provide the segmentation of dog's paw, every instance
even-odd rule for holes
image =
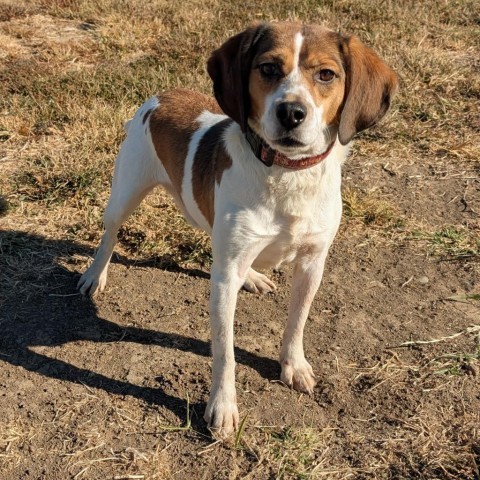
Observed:
[[[270,292],[276,289],[275,284],[267,277],[251,268],[250,269],[247,276],[243,288],[249,292],[254,293],[260,293],[262,294]]]
[[[222,439],[227,437],[237,429],[239,424],[239,415],[235,395],[228,395],[221,391],[216,394],[212,393],[210,396],[205,413],[204,418],[207,423],[209,428],[214,436]]]
[[[102,273],[99,275],[93,271],[89,268],[81,277],[77,285],[77,288],[83,296],[93,296],[99,292],[101,292],[105,289],[107,278],[106,272]]]
[[[304,359],[285,359],[280,361],[282,370],[281,373],[281,381],[290,387],[298,391],[303,392],[308,394],[312,394],[316,381],[311,365]]]

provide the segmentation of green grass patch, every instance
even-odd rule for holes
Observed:
[[[443,355],[436,358],[432,361],[432,364],[435,369],[434,373],[438,375],[448,375],[452,376],[465,375],[477,375],[477,367],[480,361],[480,345],[474,353],[452,353]]]
[[[480,257],[480,236],[478,231],[465,228],[461,226],[452,226],[445,226],[438,230],[433,232],[413,231],[408,239],[415,241],[424,241],[431,254],[442,256],[461,257]]]

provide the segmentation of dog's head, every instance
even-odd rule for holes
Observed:
[[[355,36],[345,36],[319,26],[311,26],[294,23],[256,24],[227,40],[218,50],[214,51],[208,62],[208,72],[213,81],[215,97],[223,111],[239,124],[244,132],[248,125],[273,148],[287,155],[316,155],[322,153],[337,136],[343,145],[347,144],[355,134],[375,124],[388,110],[391,98],[397,87],[397,76],[371,49],[367,47]]]

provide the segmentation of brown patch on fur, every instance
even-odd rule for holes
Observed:
[[[331,126],[338,126],[340,121],[341,107],[344,99],[345,89],[345,73],[340,49],[339,47],[340,35],[332,31],[322,27],[314,26],[310,26],[304,30],[305,35],[300,56],[300,66],[306,85],[310,92],[317,107],[323,106],[324,114],[324,124]],[[331,84],[323,84],[315,80],[315,74],[323,69],[331,69],[337,76]]]
[[[200,210],[211,226],[213,225],[214,215],[214,191],[215,187],[214,182],[220,183],[224,171],[232,166],[232,161],[224,146],[223,137],[225,130],[232,123],[232,119],[226,119],[211,127],[203,136],[198,146],[195,156],[192,169],[192,184],[193,196]]]
[[[230,38],[218,49],[214,51],[208,61],[207,70],[213,82],[214,95],[223,111],[241,126],[242,131],[246,130],[249,116],[250,102],[248,87],[253,58],[257,51],[258,44],[265,41],[264,37],[269,27],[262,23],[256,23],[242,32]]]
[[[263,116],[265,108],[265,98],[275,89],[276,85],[267,83],[263,81],[259,72],[258,69],[251,71],[249,83],[249,89],[251,105],[250,108],[250,119],[254,121],[258,125],[262,116]]]
[[[150,114],[150,129],[155,150],[166,171],[179,198],[181,194],[185,160],[188,152],[188,145],[193,134],[199,127],[196,119],[205,110],[215,113],[222,113],[214,98],[195,92],[184,89],[178,89],[161,94],[158,98],[160,105]]]
[[[282,67],[283,74],[288,75],[294,67],[294,44],[295,34],[302,30],[302,24],[292,23],[277,24],[273,23],[268,26],[268,30],[264,34],[257,47],[257,52],[252,64],[252,69],[249,76],[250,110],[250,117],[253,121],[258,123],[264,112],[266,96],[273,92],[278,86],[278,82],[264,78],[257,67],[261,63],[279,63]]]
[[[339,139],[342,144],[347,144],[356,133],[370,127],[383,117],[390,105],[391,98],[397,90],[398,82],[396,74],[369,48],[362,43],[356,36],[344,38],[341,45],[346,69],[346,99],[341,118],[339,132]]]
[[[264,113],[266,96],[276,90],[284,77],[290,73],[293,67],[295,34],[301,32],[304,37],[300,53],[299,66],[306,87],[310,91],[316,105],[323,106],[325,124],[339,129],[339,137],[342,144],[348,143],[354,134],[375,124],[388,110],[390,99],[397,87],[396,75],[372,50],[367,47],[356,37],[345,37],[324,27],[294,23],[269,24],[257,46],[257,53],[253,60],[249,81],[249,90],[251,99],[250,116],[254,122],[258,122]],[[278,63],[282,68],[282,77],[278,79],[262,77],[257,65],[264,62]],[[335,79],[327,84],[315,80],[315,74],[323,69],[332,70],[336,75]],[[288,101],[301,101],[301,98],[292,98]]]
[[[339,47],[340,35],[320,26],[307,26],[295,23],[272,24],[268,33],[270,50],[265,50],[266,42],[260,42],[258,48],[259,52],[254,60],[253,65],[269,61],[279,63],[282,67],[283,76],[289,75],[294,67],[295,41],[295,35],[300,31],[304,37],[299,57],[299,67],[304,79],[305,87],[310,91],[316,105],[324,107],[325,121],[328,125],[338,125],[340,120],[340,111],[344,96],[345,82],[345,74],[343,69],[341,53]],[[278,88],[278,81],[265,79],[255,67],[250,73],[251,118],[258,123],[264,112],[266,96]],[[324,68],[332,69],[339,77],[331,84],[327,85],[318,83],[314,77],[315,73]],[[286,98],[285,101],[303,101],[299,97]]]

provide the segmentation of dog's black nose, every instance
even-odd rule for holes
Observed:
[[[295,102],[284,102],[277,105],[276,115],[282,126],[286,128],[287,130],[291,130],[299,126],[304,120],[306,118],[307,112],[306,108],[301,103]]]

